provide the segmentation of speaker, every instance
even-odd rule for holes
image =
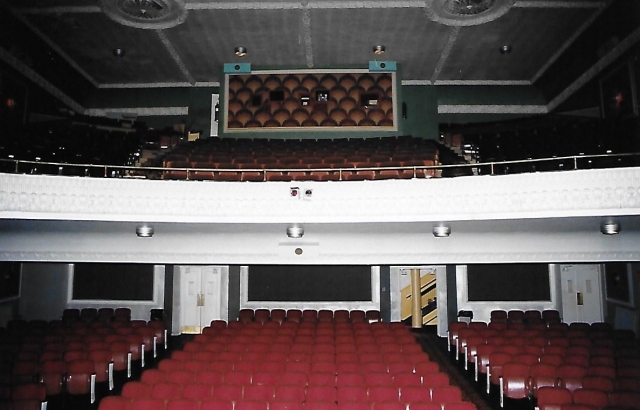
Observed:
[[[369,71],[385,71],[387,72],[392,71],[396,71],[396,62],[394,61],[370,61],[369,64]]]
[[[224,66],[224,72],[225,74],[234,73],[250,73],[251,71],[251,64],[249,63],[225,63]]]

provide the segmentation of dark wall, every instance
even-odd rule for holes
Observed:
[[[380,312],[382,320],[386,322],[391,322],[391,308],[390,285],[390,266],[380,266]]]
[[[236,265],[229,265],[229,284],[228,307],[228,312],[229,322],[237,319],[240,309],[240,266]]]
[[[457,297],[456,265],[446,265],[446,277],[447,299],[447,313],[448,321],[451,322],[456,320],[458,312]]]

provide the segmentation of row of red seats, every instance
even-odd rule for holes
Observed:
[[[104,399],[100,405],[100,410],[129,410],[133,409],[156,410],[475,410],[476,406],[468,402],[450,402],[446,403],[428,402],[415,402],[408,405],[396,402],[386,402],[370,403],[366,402],[344,403],[338,403],[327,401],[311,401],[303,403],[288,401],[258,402],[248,401],[232,402],[234,401],[213,398],[206,400],[179,399],[167,400],[152,398],[131,399],[118,396],[112,396]]]
[[[161,366],[157,369],[148,369],[142,374],[141,381],[153,384],[161,382],[175,382],[182,385],[198,381],[207,383],[211,385],[229,385],[240,386],[253,385],[306,387],[311,386],[322,386],[341,387],[352,386],[367,387],[378,386],[415,387],[424,386],[431,387],[449,385],[449,377],[444,373],[440,373],[437,363],[422,362],[408,366],[404,366],[399,363],[393,363],[388,366],[370,366],[357,372],[346,369],[327,369],[323,368],[295,371],[297,369],[246,369],[241,367],[232,369],[218,369],[215,362],[210,363],[193,360],[185,363],[181,366]]]
[[[334,311],[326,309],[317,310],[313,309],[304,309],[306,310],[292,309],[287,310],[281,309],[255,309],[240,309],[238,317],[238,321],[242,322],[259,321],[259,322],[272,321],[282,322],[286,320],[295,322],[308,321],[331,322],[376,322],[381,321],[380,311],[374,310],[365,311],[361,310],[338,310]]]
[[[305,159],[306,162],[322,162],[322,158],[338,156],[344,158],[349,158],[353,156],[364,157],[377,161],[390,160],[392,155],[413,155],[417,152],[422,152],[432,157],[438,153],[437,145],[427,139],[408,136],[400,137],[362,138],[351,139],[345,138],[312,140],[314,139],[292,140],[282,140],[211,138],[199,140],[194,143],[180,145],[167,156],[167,160],[213,161],[232,162],[234,158],[251,158],[257,161],[272,162],[272,158],[295,158],[299,161]]]
[[[130,377],[136,367],[144,367],[146,361],[153,360],[160,350],[166,349],[166,332],[163,322],[129,321],[114,321],[108,322],[96,320],[88,322],[80,319],[79,314],[76,320],[56,321],[54,325],[48,324],[46,334],[39,336],[31,332],[14,333],[3,339],[0,346],[15,354],[12,361],[6,361],[0,368],[0,382],[8,388],[2,393],[4,398],[12,397],[12,390],[22,385],[36,381],[41,382],[48,397],[61,395],[82,396],[94,391],[97,383],[108,384],[109,391],[114,388],[114,372]]]
[[[233,182],[291,181],[353,181],[398,179],[429,178],[437,176],[438,172],[434,169],[419,168],[424,164],[407,165],[395,164],[390,165],[390,169],[362,170],[352,170],[337,169],[326,170],[327,166],[320,166],[307,170],[276,170],[285,167],[271,166],[274,164],[265,164],[264,170],[256,171],[235,171],[226,167],[220,167],[222,170],[215,170],[213,164],[192,164],[174,161],[167,164],[166,168],[175,168],[164,172],[163,179],[168,180],[207,180]]]
[[[500,310],[492,310],[490,313],[490,322],[501,323],[538,323],[543,322],[548,324],[551,323],[560,323],[561,319],[559,311],[553,309],[549,309],[541,311],[537,310],[526,310],[526,311],[515,309],[510,311]]]
[[[190,382],[183,384],[172,382],[158,382],[154,384],[134,381],[126,384],[123,388],[121,396],[132,399],[149,397],[167,400],[183,398],[198,400],[205,400],[211,398],[228,400],[236,402],[253,401],[270,402],[276,400],[283,400],[301,403],[312,401],[327,401],[335,403],[380,402],[399,402],[407,405],[417,402],[430,402],[445,403],[462,401],[461,391],[459,387],[449,385],[437,386],[406,386],[402,387],[382,386],[346,386],[337,388],[332,386],[309,386],[301,388],[293,386],[237,385],[210,385],[206,383],[200,383]]]
[[[539,410],[577,409],[582,410],[613,409],[619,410],[626,409],[631,410],[638,409],[638,403],[640,403],[640,392],[636,391],[620,391],[608,393],[593,389],[578,389],[572,392],[566,388],[558,387],[541,387],[538,392],[537,405]]]

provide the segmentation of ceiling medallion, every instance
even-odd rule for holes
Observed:
[[[123,25],[136,28],[147,29],[163,29],[173,27],[182,23],[186,18],[185,0],[99,0],[100,6],[103,12],[111,19]]]
[[[496,0],[451,0],[443,3],[443,8],[449,13],[455,15],[477,15],[486,11],[490,9],[494,4]]]
[[[443,24],[451,26],[469,26],[483,24],[494,20],[507,13],[510,8],[514,4],[514,0],[427,0],[425,11],[429,18],[434,21]]]

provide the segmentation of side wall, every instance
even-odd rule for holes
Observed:
[[[132,319],[150,320],[150,309],[164,309],[164,265],[155,265],[154,272],[154,302],[113,301],[76,301],[70,300],[71,283],[73,275],[73,264],[55,263],[23,263],[21,291],[19,306],[19,314],[22,319],[29,320],[39,319],[50,320],[60,319],[64,308],[70,308],[101,307],[105,306],[116,307],[130,307],[132,314]]]

